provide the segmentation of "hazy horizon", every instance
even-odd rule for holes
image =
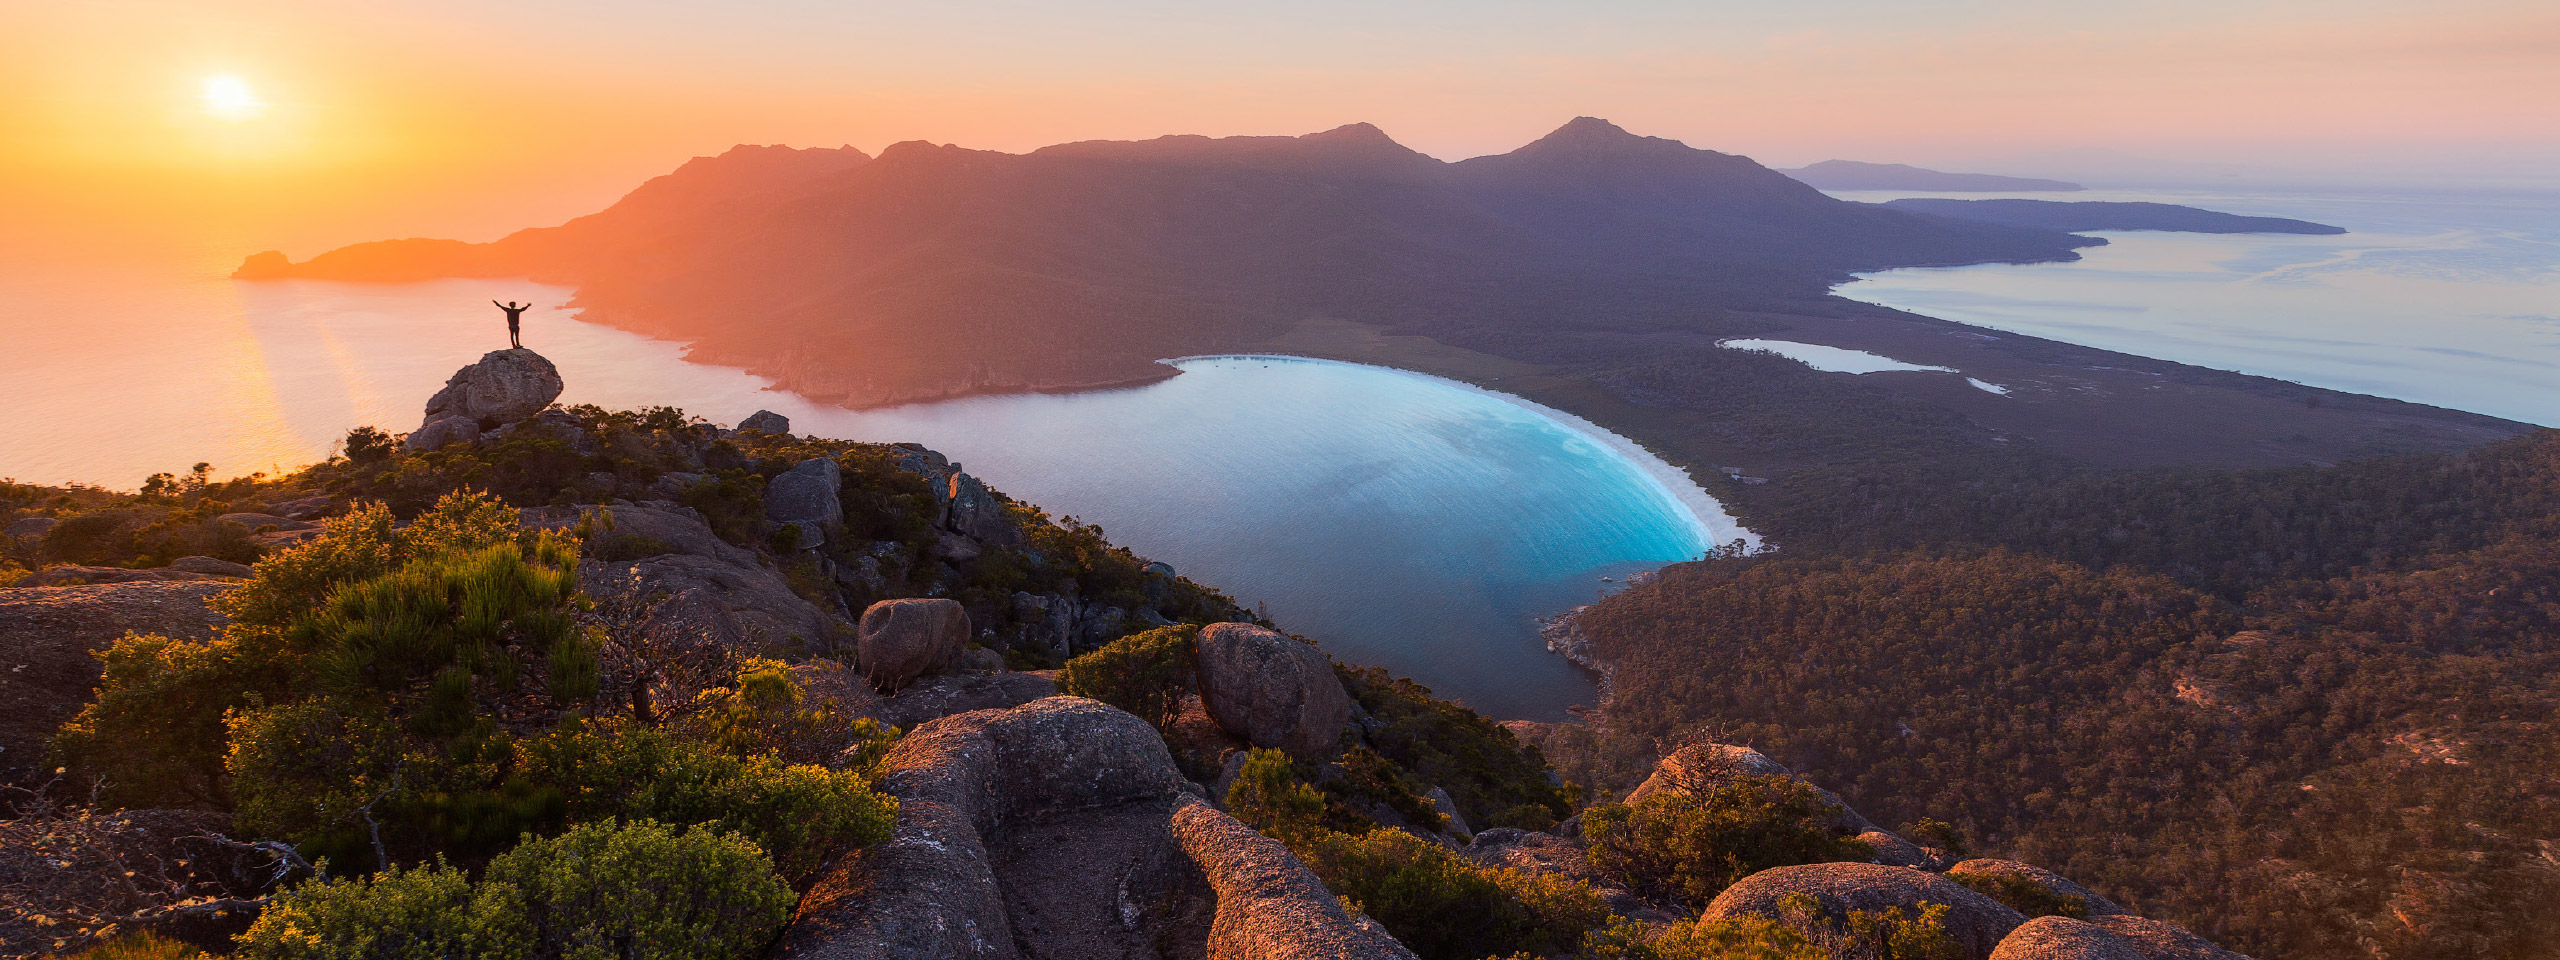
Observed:
[[[134,0],[20,9],[5,16],[0,201],[21,222],[119,221],[118,230],[220,229],[251,248],[315,249],[392,234],[486,238],[596,210],[646,178],[739,143],[879,147],[913,138],[1016,153],[1070,140],[1306,133],[1354,122],[1375,123],[1407,146],[1446,160],[1511,150],[1578,114],[1779,166],[1842,158],[1994,173],[2149,182],[2511,181],[2550,176],[2560,145],[2560,11],[2521,2],[2164,3],[2097,11],[1998,1],[1927,11],[1868,1],[1783,10],[1748,4],[1302,5],[1283,15],[1143,3],[864,10],[775,1],[701,10],[583,2],[326,4],[277,0],[212,8]]]

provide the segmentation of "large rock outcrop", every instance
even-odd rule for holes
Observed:
[[[455,415],[430,419],[403,439],[403,449],[412,452],[432,451],[456,444],[474,442],[482,432],[478,419],[466,416]]]
[[[1009,708],[1058,695],[1056,683],[1045,675],[1022,672],[978,672],[925,676],[891,696],[877,699],[861,712],[884,726],[906,729],[943,717],[976,710]]]
[[[2084,921],[2058,916],[2046,916],[2029,920],[2003,938],[1988,960],[2148,960],[2132,944],[2101,928]]]
[[[1014,521],[1007,506],[981,481],[965,473],[954,473],[947,482],[946,499],[946,525],[948,529],[989,545],[1019,548],[1027,542],[1020,525]]]
[[[1059,696],[1006,710],[974,711],[923,724],[898,743],[882,762],[881,790],[900,801],[893,839],[833,863],[810,889],[774,955],[835,960],[975,958],[1199,957],[1234,960],[1410,957],[1397,943],[1351,919],[1305,868],[1271,842],[1199,800],[1152,728],[1138,718],[1090,700]]]
[[[954,666],[972,633],[967,610],[954,600],[939,598],[902,598],[876,602],[865,610],[859,624],[859,659],[866,676],[882,691],[897,691],[924,674]]]
[[[558,398],[566,384],[550,360],[526,348],[491,351],[476,362],[459,369],[427,403],[423,423],[430,424],[449,417],[468,417],[485,429],[534,416]]]
[[[761,409],[739,422],[737,430],[754,430],[771,435],[786,435],[790,433],[790,422],[784,415]]]
[[[2089,922],[2126,941],[2146,960],[2249,960],[2245,955],[2227,949],[2177,924],[2125,914],[2092,917]]]
[[[799,595],[780,574],[762,564],[753,552],[721,541],[693,509],[667,501],[603,506],[589,547],[589,557],[646,554],[635,559],[584,559],[579,566],[580,585],[592,594],[625,594],[662,597],[643,628],[672,640],[715,642],[740,648],[832,652],[853,636],[853,625]]]
[[[1334,754],[1350,714],[1350,700],[1327,657],[1316,648],[1250,623],[1219,623],[1202,628],[1196,642],[1196,668],[1204,707],[1221,727],[1258,747],[1282,749],[1302,758],[1323,759]]]
[[[16,586],[29,588],[152,582],[197,582],[230,579],[223,576],[168,568],[132,568],[72,565],[57,565],[34,572],[21,579]]]
[[[1932,903],[1949,906],[1944,926],[1973,960],[1986,960],[2002,939],[2027,920],[2016,911],[1984,895],[1934,874],[1904,867],[1861,863],[1823,863],[1773,868],[1755,873],[1733,884],[1711,902],[1700,917],[1706,921],[1755,916],[1791,923],[1778,901],[1792,894],[1807,894],[1821,905],[1823,917],[1815,923],[1843,924],[1851,911],[1881,911],[1898,908],[1913,916]]]
[[[799,545],[812,548],[825,543],[828,531],[840,525],[843,517],[840,497],[841,467],[833,459],[813,458],[798,463],[769,481],[765,494],[767,519],[799,529]]]
[[[55,731],[91,699],[102,671],[94,654],[130,631],[196,640],[209,639],[225,619],[207,607],[207,601],[237,586],[232,580],[134,582],[81,586],[0,588],[0,784],[23,784],[39,772],[45,745]]]

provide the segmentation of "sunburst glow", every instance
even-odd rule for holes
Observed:
[[[232,74],[216,74],[202,79],[200,96],[207,114],[222,120],[241,121],[255,119],[267,113],[268,104],[243,78]]]

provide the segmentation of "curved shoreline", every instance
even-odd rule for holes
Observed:
[[[1634,441],[1577,415],[1522,397],[1461,380],[1386,365],[1285,354],[1253,353],[1222,353],[1167,358],[1156,362],[1178,368],[1182,362],[1216,360],[1269,360],[1340,365],[1380,370],[1466,390],[1534,413],[1596,443],[1642,474],[1690,525],[1710,551],[1739,539],[1751,552],[1765,548],[1761,537],[1742,525],[1687,472]]]

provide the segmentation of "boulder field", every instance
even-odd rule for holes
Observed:
[[[1202,788],[1181,776],[1157,731],[1141,719],[1091,700],[1055,696],[1008,709],[971,711],[923,723],[901,740],[882,763],[881,789],[900,801],[893,839],[832,864],[805,897],[774,956],[794,960],[1147,957],[1170,955],[1254,960],[1411,957],[1410,953],[1374,925],[1358,921],[1286,850],[1206,803]]]

